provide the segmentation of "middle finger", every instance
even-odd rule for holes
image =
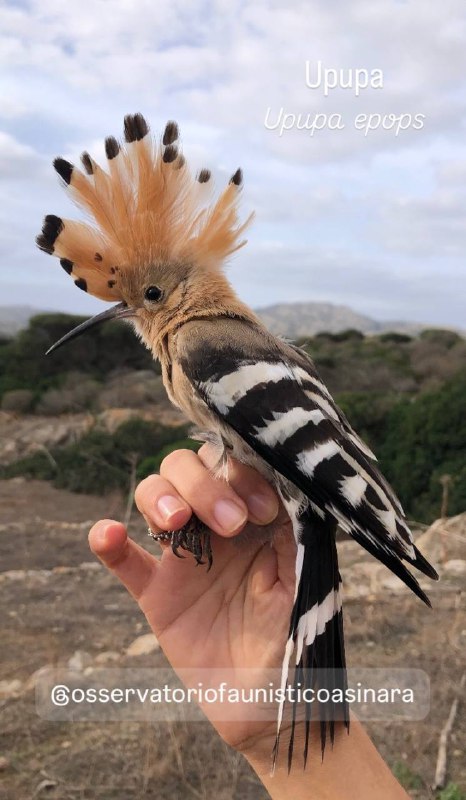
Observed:
[[[230,485],[223,481],[216,479],[204,465],[196,454],[189,450],[178,450],[169,454],[162,463],[160,469],[160,475],[169,481],[190,506],[198,518],[204,522],[210,529],[222,536],[232,536],[240,532],[248,520],[248,509],[246,504]]]

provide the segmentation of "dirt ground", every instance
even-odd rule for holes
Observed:
[[[149,631],[132,599],[111,575],[94,562],[87,546],[87,531],[93,521],[103,516],[121,516],[122,502],[118,496],[102,499],[57,491],[48,484],[18,480],[0,482],[0,538],[2,617],[0,682],[20,681],[18,689],[1,702],[0,800],[72,800],[150,798],[217,798],[221,800],[260,800],[269,797],[243,759],[222,743],[208,723],[67,723],[42,721],[35,712],[34,693],[26,683],[34,672],[45,665],[66,664],[77,650],[92,659],[107,651],[117,652],[125,665],[125,650],[136,637]],[[435,585],[431,593],[434,609],[430,611],[408,593],[392,595],[387,591],[346,602],[347,661],[352,666],[395,667],[421,667],[431,677],[431,712],[423,722],[372,723],[367,726],[378,748],[414,798],[425,800],[435,796],[429,788],[434,775],[440,729],[444,724],[465,668],[466,638],[466,615],[459,590],[447,583]],[[448,752],[448,779],[466,791],[466,716],[464,699],[460,704]],[[166,664],[161,651],[131,659],[131,665],[152,667]],[[131,534],[146,546],[146,528],[134,515]],[[464,545],[451,558],[466,558]]]

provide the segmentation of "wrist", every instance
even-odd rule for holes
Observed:
[[[304,725],[299,725],[295,728],[292,767],[288,770],[288,745],[291,733],[291,726],[282,727],[276,760],[273,766],[273,749],[275,744],[276,726],[271,731],[264,731],[262,735],[244,744],[241,751],[268,791],[273,800],[280,800],[291,797],[297,800],[311,797],[315,800],[340,800],[340,795],[335,793],[333,782],[328,780],[324,766],[325,760],[334,756],[334,750],[342,734],[346,736],[346,730],[341,726],[341,730],[335,730],[335,738],[334,749],[329,744],[323,761],[320,743],[320,732],[318,723],[312,723],[306,766],[304,766]]]
[[[408,800],[408,795],[396,780],[358,721],[352,720],[349,734],[342,723],[336,723],[333,747],[328,739],[323,759],[320,744],[320,730],[318,722],[312,724],[306,767],[304,769],[304,725],[298,725],[295,730],[293,763],[289,773],[288,768],[288,745],[291,728],[283,728],[280,737],[280,745],[275,768],[272,775],[272,753],[275,740],[276,729],[265,730],[237,746],[254,770],[274,800],[281,800],[290,796],[297,800],[311,797],[315,800],[372,800],[376,797],[380,800]]]
[[[238,743],[236,749],[247,759],[249,763],[271,773],[273,768],[275,774],[284,769],[288,775],[288,746],[292,732],[291,724],[281,726],[278,751],[273,765],[273,754],[276,742],[277,725],[271,722],[267,727],[256,734],[243,741]],[[295,725],[293,751],[293,769],[302,770],[304,763],[303,755],[305,743],[304,734],[304,725]],[[307,762],[310,763],[316,760],[320,763],[322,756],[320,742],[320,728],[318,723],[314,722],[311,725],[311,731],[309,741]],[[335,729],[335,741],[340,735],[338,723]]]

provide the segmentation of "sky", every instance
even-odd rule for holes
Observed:
[[[293,0],[286,2],[227,0],[82,0],[75,4],[56,0],[0,1],[0,305],[21,305],[83,313],[100,311],[103,304],[76,289],[55,258],[42,254],[33,243],[46,212],[72,218],[79,214],[66,196],[50,163],[58,154],[76,163],[83,149],[102,160],[105,135],[121,136],[124,114],[141,111],[158,136],[169,118],[179,121],[184,152],[192,169],[210,167],[219,190],[239,165],[244,171],[243,213],[257,212],[246,246],[231,259],[227,273],[242,298],[255,307],[291,301],[321,301],[347,305],[372,317],[465,327],[466,289],[466,7],[463,0],[428,3],[423,0]]]

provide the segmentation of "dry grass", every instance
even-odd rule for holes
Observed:
[[[2,662],[0,680],[26,679],[44,664],[64,664],[77,649],[86,651],[93,657],[106,650],[123,652],[133,639],[148,629],[130,597],[104,569],[77,568],[81,563],[93,560],[86,545],[87,520],[110,514],[118,516],[123,511],[121,498],[79,497],[39,483],[4,482],[0,484],[0,553],[4,570],[52,570],[49,574],[36,572],[17,580],[7,579],[0,582],[3,599]],[[127,800],[131,798],[249,800],[262,800],[268,796],[243,759],[222,743],[208,723],[167,723],[155,726],[147,723],[52,723],[41,720],[36,714],[31,690],[5,702],[2,709],[1,754],[7,759],[1,774],[0,800],[29,800],[46,797],[55,800]],[[431,613],[410,595],[376,596],[346,603],[346,623],[349,663],[355,666],[420,667],[430,675],[432,683],[431,713],[423,723],[372,724],[368,728],[383,756],[408,785],[411,796],[425,800],[433,796],[429,788],[434,775],[439,735],[464,668],[466,615],[459,593],[446,585],[435,590]],[[449,750],[448,777],[466,790],[466,766],[464,756],[466,721],[464,703],[460,703]],[[138,666],[161,666],[166,663],[161,652],[131,661]],[[145,544],[145,527],[134,521],[134,533]]]

